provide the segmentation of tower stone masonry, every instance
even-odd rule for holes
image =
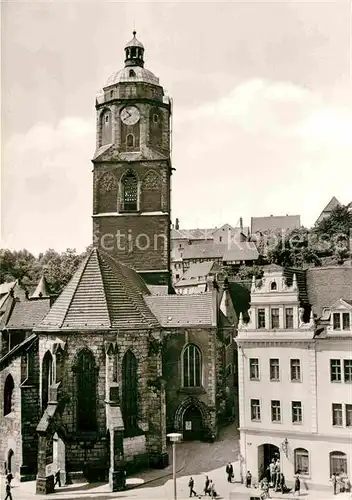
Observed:
[[[170,139],[171,101],[164,93],[157,77],[144,67],[144,46],[137,40],[134,31],[133,38],[125,47],[125,67],[110,76],[103,89],[96,99],[97,121],[97,137],[96,150],[93,160],[94,170],[93,193],[93,245],[103,250],[138,272],[148,284],[163,285],[170,285],[170,188],[171,176]]]

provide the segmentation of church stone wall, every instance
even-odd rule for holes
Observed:
[[[209,433],[216,433],[217,418],[216,413],[216,391],[217,387],[216,372],[216,328],[182,328],[171,331],[167,336],[164,346],[164,375],[166,382],[167,430],[171,431],[175,430],[175,415],[178,408],[184,401],[191,397],[197,399],[206,409],[207,415],[205,425],[209,428],[205,431]],[[194,343],[200,348],[202,355],[202,370],[203,376],[201,388],[184,388],[182,381],[182,352],[185,346],[190,343]]]
[[[1,397],[0,420],[0,463],[1,471],[4,472],[5,466],[5,462],[7,462],[9,450],[12,450],[14,454],[12,463],[13,465],[12,475],[19,475],[22,462],[22,443],[21,420],[21,391],[20,387],[21,381],[21,358],[17,357],[10,361],[8,365],[0,372],[0,384],[1,394],[4,395],[4,387],[6,379],[9,374],[13,377],[14,383],[14,389],[12,399],[12,408],[10,413],[4,416],[4,396]]]

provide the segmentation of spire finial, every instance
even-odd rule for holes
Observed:
[[[137,33],[135,29],[134,27],[133,34],[134,39],[136,37],[136,33]]]

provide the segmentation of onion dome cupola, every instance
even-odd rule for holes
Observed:
[[[125,67],[131,66],[135,66],[144,67],[144,58],[143,60],[144,52],[144,47],[142,43],[136,38],[136,31],[133,31],[133,38],[130,42],[126,44],[125,49]]]

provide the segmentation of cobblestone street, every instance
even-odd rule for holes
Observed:
[[[190,475],[194,479],[196,492],[204,498],[203,491],[205,474],[209,476],[214,482],[220,499],[233,500],[249,500],[250,495],[257,496],[257,490],[253,489],[249,492],[240,482],[240,478],[236,464],[239,451],[238,432],[236,426],[233,424],[221,430],[218,441],[212,444],[199,442],[183,442],[177,446],[177,499],[183,500],[189,497],[188,482]],[[35,495],[35,482],[21,483],[14,481],[14,486],[12,491],[14,500],[27,500],[31,498],[53,500],[73,500],[78,499],[91,500],[95,499],[104,500],[114,499],[173,500],[172,463],[166,469],[145,471],[128,478],[126,491],[118,493],[111,493],[107,484],[75,484],[57,489],[55,493],[47,496]],[[319,491],[311,490],[301,492],[301,498],[305,500],[328,500],[334,498],[340,500],[351,499],[351,494],[341,494],[334,497],[329,489]],[[235,464],[235,483],[226,482],[225,465],[229,461]],[[294,495],[288,494],[283,496],[272,492],[272,498],[284,498],[291,500]],[[1,490],[2,499],[4,496],[4,481],[2,481]]]

